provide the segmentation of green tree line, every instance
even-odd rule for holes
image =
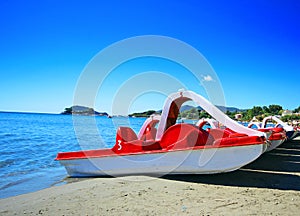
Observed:
[[[264,117],[276,115],[280,115],[281,116],[283,112],[284,111],[282,106],[274,104],[267,106],[254,106],[250,109],[239,111],[232,112],[228,111],[226,113],[230,118],[235,119],[235,115],[239,113],[242,114],[242,118],[239,120],[246,121],[251,121],[255,116],[257,120],[262,121]],[[206,112],[202,110],[200,110],[194,107],[194,108],[180,112],[178,118],[196,119],[207,118],[211,118],[211,116]],[[147,117],[157,112],[153,110],[148,110],[148,111],[137,113],[130,114],[130,116],[143,117]],[[282,121],[296,120],[300,120],[300,116],[294,114],[292,115],[286,115],[281,117]],[[299,113],[300,111],[300,105],[299,107],[293,110],[293,113]]]
[[[280,115],[281,116],[283,112],[284,111],[282,106],[274,104],[267,106],[254,106],[250,109],[245,110],[241,111],[229,112],[231,111],[226,111],[226,113],[230,118],[235,119],[235,115],[239,113],[242,114],[242,118],[239,120],[246,121],[251,121],[255,116],[257,120],[262,121],[264,117],[276,115]],[[202,110],[197,110],[196,108],[192,108],[192,109],[181,112],[179,118],[196,119],[206,118],[210,118],[211,117],[209,114]],[[300,116],[298,115],[292,114],[294,115],[286,115],[281,117],[282,121],[296,120],[300,120]],[[293,110],[293,113],[299,113],[300,111],[300,105],[299,107]]]

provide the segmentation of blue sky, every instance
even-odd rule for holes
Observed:
[[[216,1],[160,1],[156,0],[146,1],[70,1],[47,0],[43,1],[0,1],[0,111],[14,111],[60,113],[65,107],[73,105],[74,90],[81,73],[90,60],[100,51],[111,44],[130,37],[145,35],[161,35],[175,38],[191,45],[204,55],[214,69],[220,80],[226,100],[226,105],[244,108],[274,104],[279,104],[288,109],[297,108],[300,104],[300,95],[298,91],[300,79],[300,2],[296,0],[278,1]],[[156,62],[150,59],[147,64],[143,59],[118,68],[107,81],[95,103],[95,109],[99,111],[110,111],[115,85],[146,70],[156,70],[165,72],[178,79],[183,79],[184,70],[174,64],[169,66],[165,61]],[[148,109],[161,109],[164,96],[150,93],[140,97],[132,103],[131,111],[140,111]],[[184,76],[189,84],[189,89],[202,94],[200,89],[189,76]],[[135,74],[128,71],[135,67]]]

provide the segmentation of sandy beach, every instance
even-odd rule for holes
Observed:
[[[0,215],[298,215],[300,208],[300,138],[285,143],[277,149],[265,154],[256,161],[237,171],[229,173],[212,175],[170,175],[158,178],[146,176],[131,176],[115,178],[108,177],[104,178],[93,178],[50,188],[40,191],[0,200]]]

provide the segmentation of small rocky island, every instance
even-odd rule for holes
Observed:
[[[108,113],[104,112],[98,112],[96,111],[92,108],[87,107],[83,106],[79,106],[78,105],[74,106],[66,108],[65,109],[61,114],[68,115],[80,115],[97,116],[107,116],[109,117]]]

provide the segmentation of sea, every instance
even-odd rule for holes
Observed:
[[[119,126],[130,126],[137,134],[146,118],[140,118],[118,117],[108,118],[105,116],[77,116],[53,114],[20,113],[4,112],[0,112],[0,199],[36,191],[53,186],[69,183],[69,179],[66,171],[55,158],[58,152],[63,152],[104,148],[111,148],[115,143],[115,139],[116,131]]]

